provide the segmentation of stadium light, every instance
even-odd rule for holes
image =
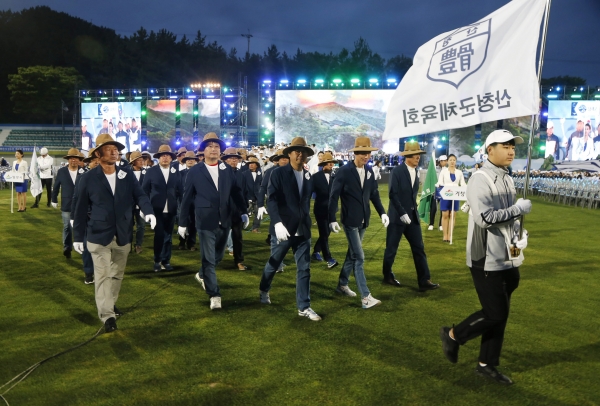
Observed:
[[[300,79],[296,81],[298,82],[296,83],[301,84],[306,84],[306,80],[304,79]]]
[[[351,83],[358,84],[360,83],[360,79],[354,78],[350,80]]]

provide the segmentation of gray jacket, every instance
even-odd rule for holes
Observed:
[[[505,168],[496,166],[487,160],[480,170],[474,173],[467,186],[467,201],[471,209],[468,222],[467,249],[467,266],[481,267],[488,271],[498,271],[520,266],[523,261],[523,252],[517,257],[511,257],[510,252],[511,240],[518,231],[519,223],[517,219],[521,212],[519,208],[513,204],[516,202],[516,192],[512,179]],[[492,187],[487,177],[479,171],[485,172],[489,176],[496,188]]]

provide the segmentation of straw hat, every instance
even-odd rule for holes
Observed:
[[[177,157],[178,157],[183,154],[186,154],[188,152],[186,147],[180,147],[177,152]]]
[[[158,158],[162,155],[169,154],[172,158],[174,161],[176,158],[177,157],[175,153],[173,153],[170,146],[166,144],[164,144],[160,146],[158,152],[153,155],[154,158]]]
[[[329,163],[337,163],[338,161],[334,159],[333,155],[331,153],[327,152],[323,154],[322,161],[317,165],[319,166],[323,166]]]
[[[225,149],[222,156],[221,157],[222,160],[225,160],[229,158],[235,158],[242,159],[241,155],[238,152],[236,148],[232,147]]]
[[[88,163],[93,159],[96,158],[94,154],[97,148],[93,148],[88,151],[88,157],[84,158],[83,161],[83,162]]]
[[[120,151],[126,148],[123,144],[122,144],[113,139],[109,134],[105,133],[104,133],[97,136],[96,141],[96,149],[100,149],[102,146],[107,145],[115,145],[118,149]]]
[[[218,137],[215,132],[209,132],[204,136],[203,141],[199,144],[199,149],[203,151],[205,150],[206,146],[209,142],[215,142],[219,144],[220,146],[220,150],[224,151],[226,148],[225,142]]]
[[[402,156],[414,155],[419,154],[425,154],[426,152],[421,150],[418,142],[416,141],[409,141],[405,143],[405,147],[404,151],[399,154]]]
[[[140,154],[145,158],[147,157],[149,158],[153,157],[152,156],[150,152],[148,151],[144,151]]]
[[[282,149],[278,149],[270,158],[269,156],[269,161],[273,162],[277,162],[283,156],[283,151]]]
[[[237,150],[238,154],[243,158],[241,159],[246,159],[247,153],[247,152],[244,148],[240,148],[238,149]]]
[[[250,156],[247,161],[248,164],[254,163],[260,167],[260,163],[257,157],[253,156]]]
[[[204,152],[199,150],[197,151],[196,151],[195,155],[198,157],[202,156],[203,158],[204,156]]]
[[[357,137],[355,140],[355,144],[354,148],[348,150],[348,151],[353,152],[371,152],[376,151],[379,149],[371,146],[371,141],[369,137]]]
[[[193,151],[188,151],[185,153],[185,157],[182,159],[182,163],[184,163],[189,160],[195,160],[197,163],[199,160],[198,158]]]
[[[69,152],[62,158],[67,160],[69,159],[72,158],[84,159],[83,158],[79,150],[75,148],[71,148],[67,151]]]
[[[129,164],[133,164],[134,161],[140,158],[143,158],[143,154],[139,151],[136,151],[132,152],[129,158]]]
[[[314,155],[314,151],[308,145],[306,141],[303,137],[296,137],[292,139],[292,141],[288,147],[283,150],[283,154],[288,156],[290,152],[296,150],[300,150],[306,154],[307,156],[311,156]]]

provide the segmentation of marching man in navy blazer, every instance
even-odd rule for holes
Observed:
[[[154,271],[157,272],[164,270],[171,271],[173,268],[170,263],[172,248],[172,234],[177,216],[178,200],[181,196],[179,173],[176,167],[172,166],[171,162],[176,159],[176,154],[172,152],[169,145],[161,145],[158,151],[153,157],[159,160],[159,165],[147,169],[143,182],[142,187],[144,191],[150,199],[157,222],[155,230],[154,243]]]
[[[75,183],[77,177],[83,174],[83,170],[79,171],[79,163],[83,158],[76,148],[70,148],[64,159],[68,160],[68,166],[63,167],[58,170],[51,194],[51,203],[53,208],[58,208],[58,195],[61,191],[61,208],[63,224],[63,254],[67,259],[71,259],[72,243],[72,228],[70,224],[70,218],[71,206],[73,198]]]
[[[204,151],[205,160],[190,169],[186,179],[185,190],[181,205],[181,213],[189,213],[192,204],[195,208],[195,219],[200,238],[200,242],[202,261],[200,272],[195,275],[196,280],[201,284],[210,298],[210,310],[221,309],[221,293],[218,285],[215,268],[222,259],[231,225],[232,204],[235,204],[242,214],[241,216],[245,229],[249,223],[246,204],[242,190],[231,167],[223,162],[219,161],[221,151],[225,149],[225,144],[215,133],[211,132],[206,134],[198,149]],[[188,216],[181,216],[179,225],[178,233],[185,238],[189,221]]]
[[[323,169],[313,175],[313,181],[315,194],[314,211],[319,233],[319,237],[314,247],[312,258],[321,261],[325,260],[329,269],[339,264],[336,260],[332,258],[329,248],[328,239],[331,231],[329,227],[329,212],[328,210],[329,198],[334,179],[332,171],[334,163],[338,162],[334,158],[331,153],[328,152],[323,155],[322,161],[318,164]],[[323,257],[321,257],[320,252],[323,252]]]
[[[269,292],[273,278],[289,249],[293,251],[297,267],[296,284],[296,298],[299,317],[307,317],[313,321],[318,321],[322,319],[310,306],[310,264],[311,234],[310,201],[313,191],[312,177],[308,171],[303,168],[308,157],[315,153],[308,145],[303,137],[296,137],[286,149],[282,152],[289,157],[290,164],[273,170],[267,190],[267,207],[271,220],[270,228],[271,240],[271,255],[265,266],[261,280],[259,293],[261,304],[271,304]]]
[[[136,204],[146,215],[145,220],[150,222],[153,229],[156,224],[156,220],[153,214],[152,205],[133,174],[129,171],[116,166],[120,150],[124,149],[124,145],[114,141],[109,134],[102,134],[97,137],[95,154],[99,159],[99,165],[82,176],[77,185],[75,206],[73,210],[74,250],[82,255],[84,236],[87,236],[87,247],[93,258],[95,277],[95,297],[99,317],[104,323],[106,332],[111,332],[117,329],[115,316],[121,314],[115,306],[118,298],[132,239],[133,221],[133,210]]]
[[[244,190],[245,198],[248,202],[248,204],[251,208],[250,211],[255,214],[252,227],[252,232],[258,233],[260,225],[260,219],[257,215],[257,202],[263,178],[258,159],[255,157],[250,157],[248,163],[249,170],[242,172],[242,177],[244,184]]]
[[[356,293],[348,287],[349,277],[353,270],[361,298],[363,308],[369,308],[381,304],[380,300],[374,298],[368,289],[364,272],[364,252],[362,246],[362,240],[370,219],[370,201],[380,216],[385,227],[389,225],[389,219],[381,202],[378,190],[378,186],[372,169],[366,165],[371,156],[371,152],[378,149],[371,146],[369,137],[357,137],[355,141],[355,148],[348,150],[355,153],[355,159],[338,170],[331,191],[329,203],[329,218],[331,230],[337,233],[341,230],[336,218],[336,213],[338,209],[338,199],[341,199],[341,219],[348,242],[348,249],[345,260],[340,273],[338,285],[336,291],[346,296],[355,297]]]
[[[419,290],[424,291],[438,288],[439,284],[432,283],[424,248],[416,198],[419,188],[419,180],[417,168],[421,154],[426,153],[420,149],[419,144],[415,142],[405,142],[405,151],[400,154],[406,158],[400,166],[396,166],[392,172],[389,183],[389,209],[390,225],[387,230],[386,241],[386,246],[383,263],[383,270],[384,282],[396,286],[400,286],[393,273],[392,268],[402,235],[405,235],[410,245],[417,273]]]
[[[289,164],[289,157],[283,154],[283,149],[280,149],[275,152],[275,154],[269,158],[274,165],[263,172],[263,178],[257,199],[257,212],[256,219],[262,220],[264,215],[268,214],[267,210],[265,206],[265,199],[270,178],[272,173],[276,168],[285,166]],[[265,241],[270,245],[271,241],[271,236],[269,233]],[[283,267],[280,267],[280,271],[283,271]]]
[[[132,172],[141,185],[143,185],[144,178],[147,170],[144,167],[145,159],[140,151],[133,151],[129,158],[129,163],[131,166]],[[142,247],[145,230],[145,221],[138,206],[134,210],[134,219],[136,224],[135,241],[135,250],[138,255],[142,252]]]
[[[76,181],[83,175],[84,170],[78,166],[84,157],[76,148],[71,148],[68,153],[64,158],[68,160],[68,166],[59,169],[54,184],[51,199],[51,203],[54,208],[58,208],[58,197],[59,191],[61,196],[61,204],[60,208],[63,222],[63,254],[70,260],[73,246],[72,233],[72,227],[70,223],[71,213]],[[87,251],[82,256],[83,263],[84,279],[84,284],[92,284],[94,281],[94,269],[91,255]]]

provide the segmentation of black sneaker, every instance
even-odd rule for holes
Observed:
[[[495,367],[488,364],[484,367],[478,363],[475,372],[476,374],[490,378],[503,385],[512,385],[513,381],[508,377],[498,371]]]
[[[71,257],[71,250],[65,250],[64,249],[63,254],[67,259],[71,259],[72,255]]]
[[[114,305],[114,310],[115,316],[119,317],[123,315],[124,313],[121,311],[115,306]]]
[[[441,327],[439,332],[442,343],[442,349],[444,354],[448,360],[452,363],[457,363],[458,359],[458,353],[460,346],[458,342],[454,340],[450,337],[449,333],[451,329],[450,327]]]
[[[86,274],[84,281],[85,284],[94,284],[94,275],[92,274]]]
[[[159,262],[155,262],[157,263],[154,263],[154,268],[153,266],[154,272],[160,272],[162,269],[161,264]]]
[[[105,321],[105,333],[110,333],[118,329],[117,328],[116,320],[113,316]]]
[[[172,271],[174,268],[169,264],[171,263],[162,263],[161,266],[162,264],[162,269],[163,269],[167,271]]]

